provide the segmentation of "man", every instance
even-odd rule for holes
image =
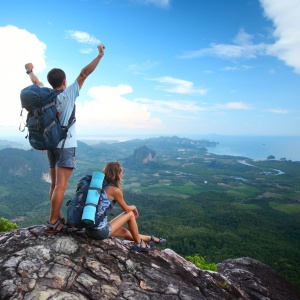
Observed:
[[[69,179],[75,166],[75,151],[77,146],[76,133],[76,122],[70,128],[62,151],[61,152],[62,142],[58,144],[56,149],[47,151],[50,169],[51,183],[49,195],[50,197],[51,208],[49,221],[47,223],[47,232],[53,234],[60,232],[66,229],[65,221],[62,216],[61,212],[61,208],[68,182]],[[63,70],[55,68],[49,71],[47,78],[49,83],[54,90],[63,90],[57,97],[58,102],[57,107],[60,113],[59,118],[62,125],[66,126],[72,114],[76,99],[79,95],[79,91],[83,85],[87,77],[95,70],[104,54],[105,46],[102,44],[98,46],[98,53],[97,57],[81,70],[79,75],[73,84],[67,87],[66,75]],[[25,66],[26,72],[29,76],[32,83],[40,86],[44,86],[33,72],[34,67],[32,63],[27,63]]]

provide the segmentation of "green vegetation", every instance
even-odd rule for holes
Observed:
[[[18,225],[14,223],[13,223],[6,219],[1,217],[0,220],[0,233],[7,232],[11,231],[18,228]]]
[[[73,196],[78,180],[84,175],[101,169],[107,161],[116,160],[123,162],[124,176],[124,192],[126,201],[138,207],[140,216],[138,220],[141,232],[167,238],[167,247],[190,259],[193,263],[216,264],[230,258],[249,257],[259,260],[276,270],[300,289],[300,190],[299,162],[269,160],[261,161],[254,161],[244,158],[209,154],[202,147],[177,139],[170,142],[162,139],[136,140],[120,143],[101,143],[92,147],[80,142],[77,154],[77,169],[73,172],[65,198],[65,202]],[[47,158],[36,151],[11,150],[0,150],[0,206],[1,216],[23,227],[36,224],[44,224],[49,214],[48,183],[42,180],[42,173],[48,172]],[[135,149],[145,144],[156,152],[156,160],[146,164],[136,163],[132,158]],[[121,211],[116,207],[115,214]]]
[[[206,263],[205,258],[198,255],[199,254],[194,254],[196,255],[188,256],[185,258],[190,261],[194,264],[194,265],[203,270],[208,270],[217,271],[217,265],[213,263]]]
[[[287,214],[296,214],[294,213],[300,214],[300,207],[299,203],[290,203],[284,204],[276,202],[270,202],[269,205],[273,208],[282,212],[283,212]]]

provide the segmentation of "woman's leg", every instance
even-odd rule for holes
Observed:
[[[127,240],[135,241],[132,235],[129,230],[123,227],[119,229],[115,231],[113,235],[117,237],[121,237]],[[146,242],[149,242],[151,240],[151,236],[139,234],[139,240],[141,240],[141,239]]]
[[[139,235],[137,223],[134,215],[132,211],[127,213],[123,212],[123,213],[119,215],[111,221],[110,220],[110,225],[112,230],[110,235],[115,236],[122,237],[126,239],[133,240],[138,243],[140,243],[140,235]],[[127,223],[128,225],[128,230],[121,228]]]
[[[138,229],[138,227],[134,214],[131,212],[127,213],[123,213],[119,215],[110,222],[111,230],[112,228],[111,234],[112,236],[121,237],[127,240],[136,241],[134,242],[140,243],[141,239],[146,242],[148,242],[151,240],[151,236],[139,234]],[[128,231],[127,229],[123,227],[125,223],[128,223]],[[155,240],[159,241],[159,239],[155,237]]]

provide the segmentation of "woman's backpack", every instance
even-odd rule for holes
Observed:
[[[105,180],[103,183],[104,175],[102,172],[94,172],[93,175],[86,175],[81,178],[78,182],[76,192],[72,199],[67,202],[67,224],[79,228],[94,228],[98,227],[99,223],[105,218],[107,214],[112,208],[113,204],[103,210],[101,203],[102,198],[101,197],[107,184]]]

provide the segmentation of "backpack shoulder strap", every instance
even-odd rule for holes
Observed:
[[[105,187],[112,186],[116,186],[114,184],[110,183],[109,183],[104,179],[103,181],[102,190],[105,190],[107,188]]]
[[[67,130],[76,122],[76,116],[75,118],[76,110],[76,106],[74,103],[74,107],[71,115],[68,121],[68,125],[66,126]]]

